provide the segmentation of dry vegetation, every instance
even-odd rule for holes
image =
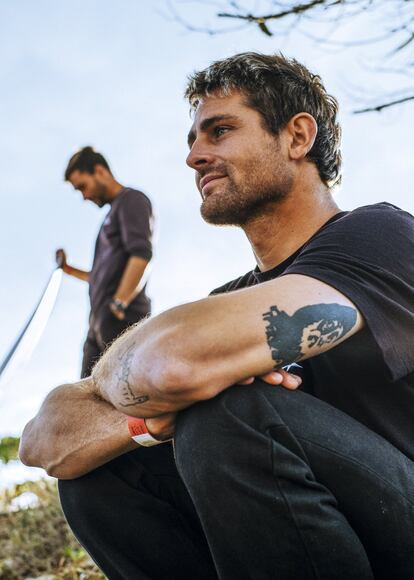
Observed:
[[[63,579],[68,580],[100,580],[105,578],[76,540],[67,525],[60,507],[55,481],[42,480],[37,482],[28,482],[0,491],[0,578],[6,580],[28,579],[41,578],[45,580]],[[17,446],[9,437],[7,441],[0,439],[0,470],[2,461],[14,459]],[[32,507],[18,507],[25,501]]]

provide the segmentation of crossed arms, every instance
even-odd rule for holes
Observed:
[[[253,376],[263,375],[286,364],[314,356],[334,347],[360,330],[364,323],[360,312],[343,294],[316,279],[299,275],[287,275],[257,286],[179,306],[134,327],[114,342],[95,367],[91,377],[73,385],[64,385],[50,392],[38,414],[26,427],[22,437],[21,456],[24,463],[45,467],[50,474],[60,478],[78,477],[117,456],[136,447],[129,437],[125,415],[147,418],[148,429],[161,438],[172,435],[175,413],[197,402],[211,398],[230,386]]]

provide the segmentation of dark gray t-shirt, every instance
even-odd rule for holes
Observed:
[[[132,256],[137,256],[149,261],[152,256],[152,245],[151,241],[152,229],[152,212],[151,203],[144,193],[130,188],[124,188],[113,201],[110,209],[100,229],[96,243],[93,264],[89,280],[89,291],[92,313],[96,313],[110,302],[118,286],[128,260]],[[128,311],[133,311],[143,315],[147,314],[150,310],[150,303],[144,288],[128,307]]]

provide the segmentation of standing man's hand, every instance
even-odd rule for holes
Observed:
[[[56,250],[55,258],[56,262],[58,268],[62,268],[63,272],[80,280],[88,282],[89,280],[89,272],[70,266],[67,262],[67,256],[65,251],[61,248]]]
[[[57,266],[63,269],[61,270],[64,270],[67,265],[67,261],[66,252],[62,249],[58,249],[57,251],[56,249],[56,254],[55,258]]]
[[[116,318],[120,320],[124,320],[125,318],[125,313],[127,306],[125,303],[120,300],[116,299],[112,299],[110,303],[109,302],[109,307],[112,313]]]
[[[145,279],[144,275],[147,269],[148,261],[138,256],[130,256],[117,289],[113,295],[109,307],[112,314],[119,320],[125,320],[125,312],[131,302],[139,293],[142,288],[142,284]]]

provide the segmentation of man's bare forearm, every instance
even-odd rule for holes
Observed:
[[[203,400],[211,398],[226,388],[248,377],[262,375],[285,364],[320,354],[358,331],[364,322],[354,305],[336,290],[316,280],[298,275],[291,275],[228,295],[215,296],[174,308],[133,327],[113,343],[95,367],[91,378],[72,385],[60,387],[49,395],[35,419],[27,426],[23,435],[22,458],[25,463],[43,466],[53,475],[60,477],[76,477],[133,448],[127,428],[125,415],[150,419],[148,427],[156,437],[171,433],[168,415]]]
[[[67,274],[80,280],[87,282],[89,282],[89,280],[90,272],[82,270],[78,268],[66,264],[63,268],[63,271]]]
[[[63,385],[52,391],[45,400],[37,415],[26,425],[21,439],[20,458],[26,465],[42,467],[51,475],[63,479],[71,479],[82,475],[118,456],[136,447],[129,434],[125,415],[116,410],[112,405],[97,396],[91,379],[86,379],[72,385]]]
[[[120,300],[128,305],[138,293],[142,287],[141,281],[143,280],[144,274],[148,265],[148,261],[138,256],[131,256],[128,261],[125,268],[118,287],[113,297]]]
[[[170,412],[176,412],[199,401],[213,397],[224,389],[248,377],[261,375],[287,364],[320,354],[344,340],[362,327],[363,321],[356,308],[348,299],[333,288],[316,280],[301,275],[290,275],[233,293],[216,296],[177,307],[132,328],[113,344],[94,368],[93,377],[102,396],[120,411],[137,417],[152,418]]]

